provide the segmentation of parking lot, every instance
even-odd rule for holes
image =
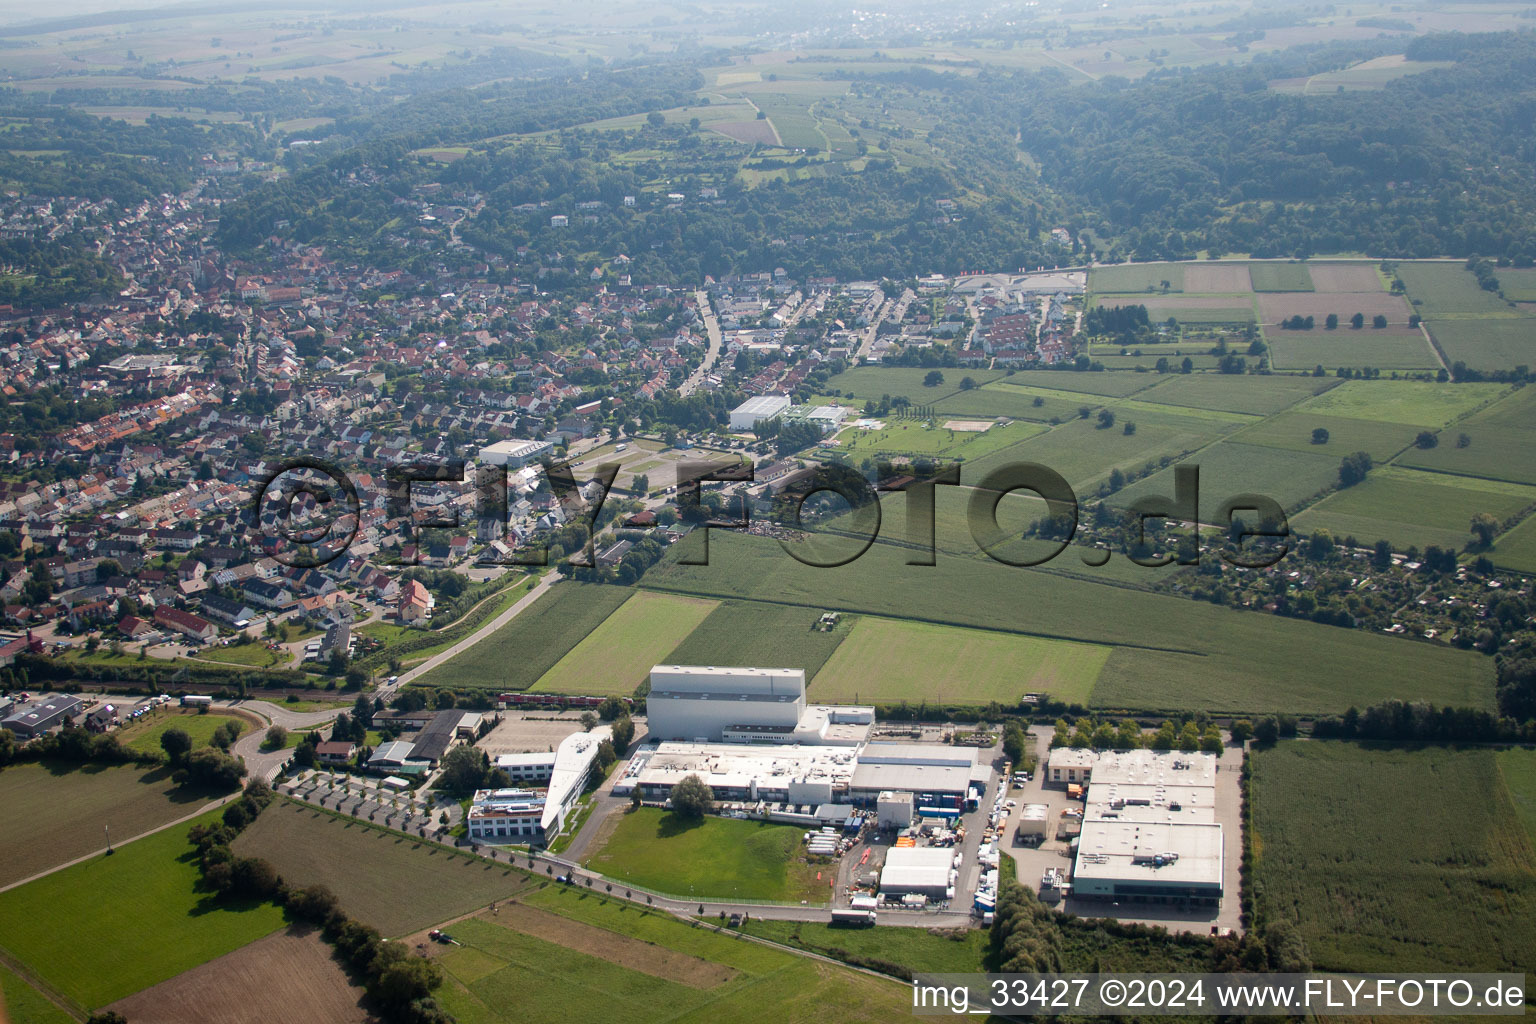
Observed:
[[[384,785],[381,780],[311,769],[283,782],[277,789],[281,793],[320,807],[396,829],[424,834],[452,827],[463,814],[457,803],[447,800],[440,802],[435,794],[394,790]],[[443,814],[449,816],[446,824],[440,820]]]
[[[581,711],[570,710],[561,712],[503,712],[501,721],[484,737],[475,744],[491,758],[504,754],[543,752],[555,749],[562,740],[573,733],[581,730]],[[636,721],[636,740],[643,740],[645,733],[643,722]]]

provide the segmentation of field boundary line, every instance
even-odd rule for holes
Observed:
[[[116,850],[137,841],[189,821],[234,799],[243,795],[243,789],[220,798],[213,800],[191,813],[124,840],[113,842],[111,849]],[[57,872],[103,855],[108,851],[106,846],[15,882],[0,886],[0,894],[9,891]]]
[[[86,1021],[88,1012],[64,995],[31,970],[6,949],[0,946],[0,965],[5,967],[35,989],[46,999],[76,1021]],[[4,1003],[0,1003],[1,1010]]]

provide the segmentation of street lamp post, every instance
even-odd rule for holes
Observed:
[[[104,824],[104,831],[106,838],[107,848],[106,852],[109,856],[114,852],[111,844],[110,835],[110,830],[109,826]]]

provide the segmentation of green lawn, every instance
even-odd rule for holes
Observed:
[[[243,717],[210,711],[206,713],[163,706],[159,710],[123,727],[118,734],[121,741],[134,750],[149,753],[159,753],[162,749],[160,743],[162,734],[173,727],[188,733],[194,748],[209,745],[214,732],[231,719],[241,726],[241,736],[255,727]]]
[[[1305,532],[1324,527],[1340,538],[1351,534],[1367,545],[1383,538],[1391,542],[1395,551],[1413,545],[1459,549],[1470,540],[1469,522],[1474,515],[1486,511],[1501,520],[1536,502],[1536,487],[1485,480],[1467,479],[1384,465],[1373,470],[1364,482],[1337,492],[1296,518],[1296,528]]]
[[[714,601],[635,591],[629,599],[566,654],[532,689],[542,692],[629,696],[647,677],[652,667],[660,662],[698,626],[718,605]]]
[[[495,633],[419,678],[424,685],[460,686],[498,690],[526,690],[634,593],[630,588],[566,581],[559,583]]]
[[[1532,752],[1496,753],[1488,749],[1374,747],[1331,741],[1292,741],[1253,756],[1255,845],[1262,912],[1296,921],[1317,969],[1332,971],[1536,971],[1536,853],[1506,784],[1505,763],[1519,761],[1511,775],[1529,800]]]
[[[826,703],[988,703],[1015,704],[1025,692],[1044,692],[1063,702],[1085,703],[1111,651],[1107,646],[1072,643],[1017,634],[863,616],[815,680],[810,695]]]
[[[291,660],[291,655],[286,652],[275,652],[270,650],[261,642],[253,642],[249,644],[211,647],[198,652],[196,656],[197,660],[259,668],[267,668],[279,666],[287,667]]]
[[[827,880],[816,879],[818,869],[803,861],[802,830],[795,826],[713,817],[692,822],[654,807],[624,813],[601,847],[587,857],[587,866],[612,878],[656,891],[691,898],[824,902],[828,899],[833,868],[826,868]]]
[[[272,903],[244,904],[199,891],[199,871],[181,825],[119,848],[113,856],[99,856],[0,895],[0,946],[67,997],[87,1009],[98,1008],[245,945],[283,926],[283,912]],[[220,812],[213,811],[198,821],[213,822]]]
[[[34,763],[14,765],[0,773],[0,804],[27,827],[8,828],[0,834],[0,884],[9,884],[104,847],[107,837],[103,827],[110,828],[114,838],[120,842],[194,811],[211,797],[207,794],[175,786],[166,768],[48,765]]]
[[[0,1015],[11,1024],[73,1024],[74,1018],[17,975],[0,966]]]
[[[259,856],[271,862],[292,885],[323,884],[335,891],[349,915],[379,929],[386,936],[405,935],[507,897],[525,884],[527,876],[500,864],[494,865],[402,834],[281,799],[272,804],[236,839],[235,850],[241,856]]]

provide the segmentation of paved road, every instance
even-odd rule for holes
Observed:
[[[879,326],[882,322],[888,309],[892,306],[893,300],[888,299],[883,301],[864,332],[864,336],[857,347],[854,362],[867,358],[877,337]]]
[[[419,665],[402,673],[395,684],[384,684],[376,689],[375,696],[388,702],[397,689],[450,660],[496,632],[532,604],[560,579],[559,574],[551,572],[542,577],[535,586],[509,608],[466,638],[444,651],[429,658]]]
[[[679,388],[679,394],[684,397],[692,393],[701,383],[717,362],[721,353],[723,343],[721,330],[717,319],[711,308],[707,294],[701,290],[695,293],[708,335],[708,349],[704,361]]]

